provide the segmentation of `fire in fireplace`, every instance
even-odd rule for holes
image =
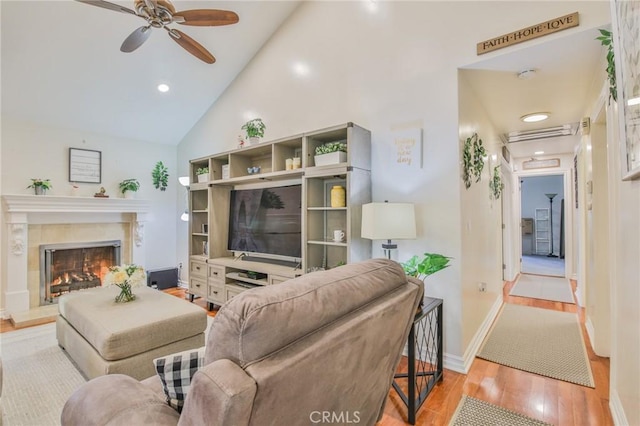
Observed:
[[[81,243],[49,244],[40,246],[40,305],[56,303],[59,296],[69,292],[100,286],[110,266],[120,265],[121,240]]]

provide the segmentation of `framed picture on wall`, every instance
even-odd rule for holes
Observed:
[[[623,180],[640,179],[640,0],[614,0],[611,5],[612,9],[613,39],[620,123],[620,133]]]
[[[101,152],[99,151],[73,148],[69,148],[69,182],[96,183],[101,183]]]

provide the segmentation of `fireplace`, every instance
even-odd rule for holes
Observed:
[[[105,241],[75,243],[49,244],[40,245],[40,306],[55,303],[60,295],[67,293],[101,286],[109,267],[121,264],[121,240],[113,240]]]

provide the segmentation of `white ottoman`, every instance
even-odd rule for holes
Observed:
[[[126,374],[138,380],[153,376],[155,372],[152,359],[170,354],[204,346],[204,334],[207,324],[207,314],[203,309],[184,300],[147,287],[134,288],[136,300],[126,303],[115,303],[114,299],[120,290],[116,286],[78,291],[61,296],[58,303],[59,313],[56,324],[56,330],[58,342],[88,379],[107,374]]]

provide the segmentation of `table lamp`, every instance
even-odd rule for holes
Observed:
[[[388,240],[381,246],[386,253],[388,259],[391,259],[391,249],[397,249],[397,244],[393,244],[391,240],[404,239],[416,239],[416,233],[415,211],[413,203],[390,203],[387,201],[364,204],[362,207],[362,221],[361,234],[363,238],[374,240]]]

